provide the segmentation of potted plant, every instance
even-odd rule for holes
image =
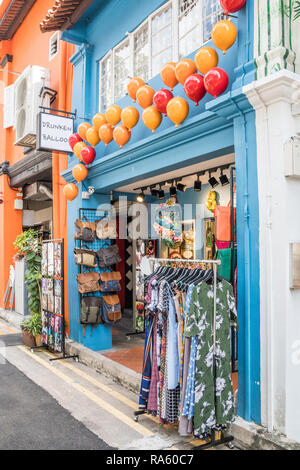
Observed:
[[[21,326],[22,332],[23,337],[25,345],[30,347],[37,346],[42,346],[42,324],[41,315],[35,312],[29,319],[24,321]]]
[[[33,347],[37,345],[36,344],[35,338],[31,331],[30,319],[22,322],[21,327],[23,340],[25,345],[29,347]]]

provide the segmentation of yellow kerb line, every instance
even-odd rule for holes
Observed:
[[[64,381],[70,385],[81,393],[85,395],[104,410],[112,415],[122,422],[130,427],[138,433],[144,436],[150,436],[154,435],[154,433],[138,423],[134,422],[133,419],[127,416],[123,413],[115,408],[111,405],[103,400],[93,393],[86,389],[78,383],[74,383],[73,379],[69,377],[40,358],[34,354],[27,350],[25,346],[18,346],[18,348],[24,352],[34,360],[51,371],[51,372],[59,377]]]
[[[111,396],[112,396],[131,408],[137,411],[137,403],[120,394],[104,384],[103,384],[96,379],[90,376],[84,372],[64,360],[59,361],[63,366],[67,368],[102,390]],[[146,414],[141,416],[144,416],[158,424],[159,424],[159,420],[156,417]],[[42,352],[50,357],[54,357],[56,356],[46,351]]]

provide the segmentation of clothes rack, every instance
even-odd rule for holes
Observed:
[[[213,370],[215,380],[216,378],[216,325],[217,303],[217,280],[218,268],[221,263],[221,260],[205,260],[195,259],[191,260],[177,259],[153,258],[149,258],[149,261],[160,264],[163,263],[180,264],[184,263],[188,264],[189,263],[201,265],[208,264],[212,266],[213,270],[213,291],[214,295],[213,310]],[[233,448],[232,442],[235,438],[232,436],[225,436],[223,431],[213,430],[211,437],[211,441],[207,442],[204,444],[197,447],[197,449],[202,450],[228,443],[231,448]],[[134,413],[135,417],[135,421],[138,421],[139,416],[145,414],[146,410],[139,410]],[[215,404],[216,402],[216,395],[215,397]]]

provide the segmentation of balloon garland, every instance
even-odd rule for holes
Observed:
[[[188,58],[180,60],[177,64],[171,61],[164,65],[161,71],[161,80],[170,90],[162,88],[157,92],[140,77],[135,77],[130,80],[127,86],[128,95],[143,108],[142,120],[145,126],[154,132],[161,124],[163,115],[167,116],[177,127],[184,122],[189,113],[189,104],[183,97],[174,97],[172,91],[179,83],[183,85],[186,96],[198,106],[200,101],[208,93],[216,98],[226,91],[229,83],[229,77],[225,70],[219,67],[219,59],[218,54],[214,48],[206,46],[199,49],[195,55],[194,61]],[[76,132],[69,137],[69,145],[76,157],[83,162],[74,166],[72,173],[76,182],[81,183],[88,175],[88,167],[96,158],[95,148],[101,141],[107,146],[114,140],[121,148],[129,142],[132,129],[138,124],[140,116],[139,112],[134,106],[128,106],[122,110],[118,105],[112,105],[103,113],[97,113],[92,120],[92,125],[87,122],[80,123]],[[222,50],[224,55],[233,46],[237,37],[237,28],[232,21],[226,19],[216,22],[211,32],[212,40],[216,48]],[[226,15],[237,12],[245,6],[247,0],[219,0]],[[66,199],[72,201],[78,196],[78,187],[73,183],[67,183],[63,190]],[[216,193],[212,190],[209,195],[207,206],[212,212],[216,203]]]

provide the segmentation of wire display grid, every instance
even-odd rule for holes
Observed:
[[[85,216],[89,222],[93,223],[109,218],[109,215],[107,211],[100,210],[96,209],[85,209],[81,208],[79,211],[79,218],[82,220]],[[97,238],[96,234],[93,242],[88,242],[77,240],[77,247],[82,248],[86,245],[90,249],[96,252],[101,249],[106,248],[112,245],[115,240],[107,239],[102,240]],[[85,267],[80,265],[78,268],[78,273],[91,272],[96,272],[100,273],[113,271],[113,269],[103,269],[98,266],[95,268],[89,267]],[[80,298],[80,304],[83,297],[95,296],[102,298],[103,294],[99,291],[85,294],[79,294]],[[114,266],[110,267],[114,269]],[[80,325],[83,327],[85,325]],[[80,317],[79,322],[80,324]]]

